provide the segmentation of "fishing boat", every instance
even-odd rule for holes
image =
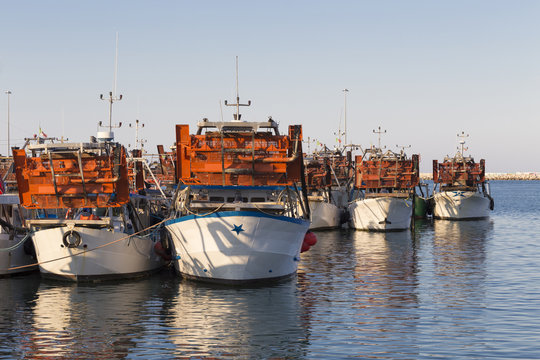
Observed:
[[[0,277],[20,273],[32,271],[36,270],[35,261],[35,254],[30,236],[24,228],[24,212],[20,205],[18,195],[16,191],[16,183],[13,171],[13,157],[1,156],[0,159]]]
[[[179,182],[173,201],[173,217],[164,224],[171,235],[175,268],[181,276],[202,281],[235,284],[274,280],[290,277],[296,273],[301,251],[309,226],[309,208],[297,185],[303,180],[302,129],[300,125],[289,126],[289,135],[280,135],[277,122],[270,118],[262,122],[240,121],[239,106],[248,106],[252,103],[241,104],[237,92],[237,103],[224,105],[237,107],[233,121],[212,122],[207,119],[198,122],[196,134],[190,135],[189,125],[176,125],[176,169]],[[299,207],[304,207],[302,216]]]
[[[43,276],[80,281],[132,277],[139,276],[158,270],[163,264],[163,259],[154,252],[154,246],[159,240],[159,232],[149,229],[153,217],[148,208],[150,200],[140,196],[135,199],[130,199],[128,170],[125,147],[111,141],[110,136],[95,142],[81,143],[57,143],[29,145],[26,150],[14,149],[14,163],[21,205],[31,213],[25,223],[31,233],[40,270]]]
[[[352,178],[352,170],[350,158],[350,153],[345,157],[339,149],[333,151],[325,147],[320,151],[316,151],[305,159],[304,163],[310,211],[310,229],[331,229],[338,228],[348,220],[347,214],[348,196]]]
[[[481,158],[480,162],[475,162],[473,157],[464,155],[465,147],[465,138],[469,136],[463,132],[458,134],[459,142],[458,152],[452,157],[447,156],[442,163],[433,159],[433,180],[434,184],[433,203],[433,216],[438,219],[459,220],[470,220],[487,218],[490,212],[494,207],[494,201],[491,195],[489,183],[485,178],[485,160]]]
[[[429,192],[429,183],[422,181],[420,181],[414,198],[414,217],[419,219],[424,218],[431,214],[431,210],[429,206],[430,201]]]
[[[380,146],[366,149],[363,155],[356,156],[355,188],[359,193],[356,199],[349,205],[350,219],[350,225],[353,229],[372,231],[390,231],[405,230],[410,228],[415,194],[415,188],[419,182],[419,156],[415,154],[409,159],[404,152],[397,153],[389,150],[384,153]]]
[[[35,261],[36,263],[35,254],[31,239],[27,231],[23,228],[24,222],[23,212],[19,204],[19,198],[17,194],[4,194],[0,189],[0,277],[8,275],[36,270]],[[0,178],[0,188],[2,181]]]

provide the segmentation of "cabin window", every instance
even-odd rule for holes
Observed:
[[[224,202],[224,198],[223,197],[211,196],[210,199],[211,202]]]
[[[96,216],[98,216],[102,217],[107,216],[107,208],[97,208],[93,210]]]
[[[263,197],[252,197],[251,200],[251,202],[264,202],[267,200]]]

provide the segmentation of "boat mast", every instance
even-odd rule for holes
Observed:
[[[386,130],[383,131],[379,125],[377,132],[376,130],[373,130],[373,134],[374,133],[378,134],[378,149],[382,149],[381,146],[381,134],[383,134],[387,132]]]
[[[235,106],[236,108],[236,114],[234,114],[234,121],[240,121],[241,114],[239,112],[239,107],[242,106],[250,106],[251,104],[251,100],[249,100],[247,104],[241,104],[239,98],[239,90],[238,69],[238,56],[236,56],[236,103],[234,104],[228,104],[227,100],[224,101],[225,106]]]
[[[344,94],[344,134],[345,144],[343,145],[344,149],[347,145],[347,93],[349,92],[348,88],[343,90]]]
[[[457,134],[457,137],[462,139],[460,140],[459,141],[460,147],[458,147],[458,151],[459,149],[462,156],[463,158],[464,156],[464,151],[469,150],[467,149],[469,148],[464,146],[465,142],[465,138],[469,137],[469,134],[465,134],[463,130],[461,133],[462,134]]]
[[[143,150],[144,144],[148,141],[145,139],[139,138],[139,129],[145,128],[145,124],[140,122],[137,118],[135,121],[135,125],[129,124],[129,127],[134,127],[135,129],[135,148],[138,149]]]

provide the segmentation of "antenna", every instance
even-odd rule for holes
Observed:
[[[343,90],[344,94],[344,126],[345,146],[347,145],[347,93],[349,92],[348,88]]]
[[[219,103],[220,107],[221,119],[222,123],[224,121],[223,114],[223,110],[221,101],[221,99]]]
[[[381,149],[381,134],[385,134],[387,132],[386,130],[382,131],[380,126],[379,126],[377,131],[375,130],[373,130],[373,133],[377,133],[378,135],[378,148]]]
[[[240,121],[239,107],[242,106],[250,106],[251,104],[251,100],[249,100],[247,104],[240,104],[239,91],[238,70],[238,56],[236,56],[236,103],[234,104],[229,104],[225,99],[224,104],[227,106],[236,106],[236,113],[234,116],[234,120],[236,121]]]
[[[112,125],[112,110],[114,102],[122,100],[122,95],[116,96],[117,82],[117,77],[118,55],[118,31],[116,34],[115,63],[113,87],[113,91],[109,92],[109,98],[104,98],[103,94],[100,94],[100,99],[109,101],[109,125],[107,126],[100,121],[98,125],[100,127],[109,127],[109,134],[106,135],[106,140],[110,141],[114,139],[114,135],[112,132],[112,128],[120,128],[122,124],[121,122],[117,125]]]
[[[61,110],[62,118],[62,135],[60,140],[62,144],[65,141],[70,140],[67,138],[65,138],[65,110],[63,106]]]
[[[340,115],[340,119],[338,125],[338,132],[333,134],[337,136],[338,146],[341,147],[341,137],[346,133],[341,131],[341,121],[343,113],[343,110],[341,110]]]
[[[129,127],[134,127],[135,129],[135,148],[137,148],[140,144],[140,149],[142,150],[144,146],[144,142],[145,143],[148,141],[144,139],[139,139],[139,129],[140,129],[144,128],[145,124],[140,122],[137,118],[135,121],[135,125],[129,124]]]
[[[114,73],[113,90],[113,94],[116,95],[117,87],[117,80],[118,62],[118,32],[116,32],[116,37],[115,56],[115,62]]]
[[[400,153],[401,155],[405,155],[404,150],[407,148],[411,148],[411,145],[403,146],[405,145],[396,145],[397,148],[401,148]]]
[[[457,137],[462,139],[458,141],[460,145],[457,149],[461,151],[461,155],[464,156],[464,151],[469,150],[467,149],[469,148],[464,146],[465,142],[465,138],[469,137],[469,134],[465,134],[463,130],[460,135],[458,132]]]

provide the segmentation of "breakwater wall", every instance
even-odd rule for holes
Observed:
[[[489,180],[540,180],[540,172],[519,172],[515,173],[486,173],[486,179]],[[432,173],[421,173],[419,177],[423,180],[432,180]]]

